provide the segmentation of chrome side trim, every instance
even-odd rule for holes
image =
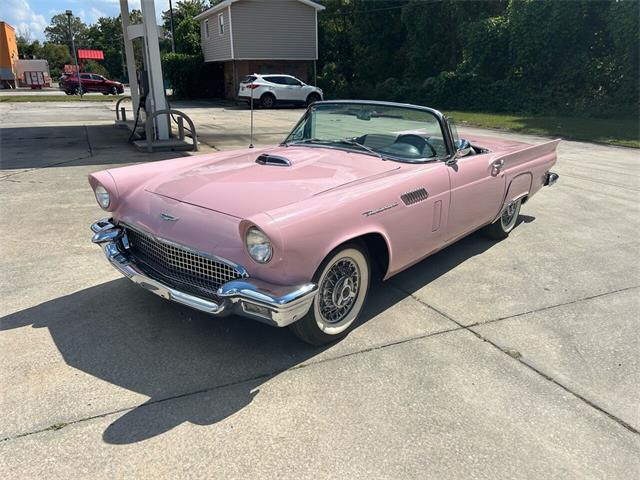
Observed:
[[[309,311],[317,293],[317,284],[307,283],[295,286],[279,286],[255,279],[243,279],[228,281],[217,290],[217,298],[204,298],[180,290],[151,277],[137,265],[135,260],[124,247],[123,242],[127,239],[126,234],[121,227],[114,227],[113,223],[108,221],[100,221],[92,224],[91,229],[94,233],[93,239],[94,243],[100,244],[108,261],[123,275],[141,287],[163,298],[215,316],[223,316],[234,313],[254,319],[273,326],[283,327],[300,319]]]
[[[395,203],[391,204],[375,209],[364,212],[363,211],[363,215],[368,217],[385,211],[393,208],[399,205],[396,201]]]

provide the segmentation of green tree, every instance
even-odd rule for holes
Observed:
[[[53,79],[57,79],[63,72],[63,68],[65,64],[72,64],[73,62],[68,45],[61,45],[50,43],[45,43],[42,47],[39,53],[39,57],[46,60],[49,64],[50,74]]]
[[[90,26],[87,31],[88,46],[93,49],[101,50],[104,54],[104,60],[99,63],[106,72],[96,72],[114,79],[120,79],[124,77],[123,64],[124,60],[123,47],[123,41],[121,20],[119,16],[117,17],[102,17],[98,19],[96,23]]]
[[[48,42],[56,44],[71,44],[71,39],[69,29],[69,24],[67,16],[64,14],[56,14],[51,19],[50,25],[45,28],[45,35]],[[73,15],[71,22],[71,28],[75,40],[76,48],[81,48],[87,44],[87,25],[78,17]]]
[[[200,37],[200,23],[193,18],[208,8],[207,3],[203,0],[183,0],[175,3],[173,10],[173,25],[175,36],[174,40],[176,52],[192,55],[196,55],[201,53]],[[171,22],[170,11],[168,10],[162,12],[163,26],[169,38],[171,35]]]
[[[19,55],[27,58],[32,56],[38,58],[40,55],[40,51],[42,46],[38,40],[31,40],[20,35],[16,39],[17,46]]]
[[[113,78],[109,71],[105,67],[102,63],[94,60],[88,60],[84,62],[83,71],[88,72],[99,74],[109,78]]]

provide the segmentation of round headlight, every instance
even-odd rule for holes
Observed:
[[[106,210],[110,204],[110,196],[108,192],[102,185],[98,184],[95,189],[95,196],[98,203],[101,207]]]
[[[250,227],[246,233],[245,242],[247,250],[252,259],[259,263],[266,263],[272,258],[272,249],[271,242],[265,234],[256,227]]]

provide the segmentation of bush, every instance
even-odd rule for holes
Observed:
[[[201,98],[222,97],[224,85],[222,71],[219,65],[204,62],[202,55],[192,55],[173,53],[169,53],[162,56],[162,63],[163,73],[173,91],[173,96],[180,98]]]
[[[88,60],[84,62],[82,71],[86,72],[95,73],[103,76],[109,78],[110,76],[108,71],[103,65],[99,63],[94,60]]]
[[[335,63],[331,62],[324,65],[323,69],[317,79],[318,86],[325,92],[325,97],[329,91],[330,98],[346,98],[350,96],[347,82],[344,76],[337,71],[337,67]]]

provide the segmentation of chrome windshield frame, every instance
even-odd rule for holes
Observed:
[[[455,157],[456,150],[453,141],[451,132],[449,128],[447,119],[443,113],[433,108],[418,105],[402,103],[379,101],[357,100],[330,100],[316,102],[309,106],[302,116],[287,135],[280,145],[285,146],[290,145],[287,141],[292,134],[309,116],[314,108],[324,105],[365,105],[391,107],[402,108],[430,113],[435,117],[439,124],[447,152],[446,157],[442,157],[414,160],[406,159],[402,159],[395,157],[388,157],[389,160],[407,163],[424,163],[427,161],[447,161]],[[296,146],[313,146],[313,144],[306,144],[300,143]]]

